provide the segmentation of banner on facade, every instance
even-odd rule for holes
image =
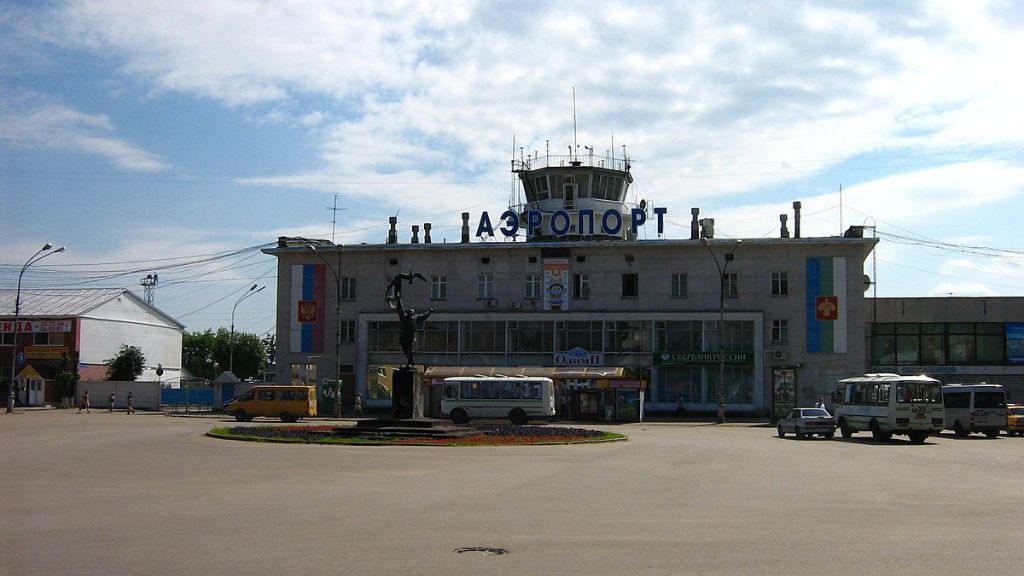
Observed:
[[[18,325],[18,333],[55,333],[70,332],[72,329],[72,320],[67,319],[63,320],[19,320]],[[0,333],[10,333],[14,332],[14,324],[13,320],[0,321]]]
[[[604,366],[604,353],[591,352],[578,346],[568,351],[555,353],[554,358],[554,366]]]
[[[309,264],[292,266],[291,300],[291,314],[290,331],[291,349],[296,352],[315,353],[323,352],[324,342],[324,316],[326,273],[326,266],[322,264]]]
[[[564,258],[544,259],[544,310],[557,310],[564,311],[569,309],[570,268],[568,259]]]
[[[812,353],[847,353],[846,257],[809,257],[806,263],[806,288],[807,352]]]
[[[1019,365],[1024,364],[1024,323],[1006,323],[1006,340],[1007,358],[1008,364],[1015,365]]]
[[[653,355],[653,365],[686,365],[709,366],[721,364],[721,356],[719,352],[658,352]],[[724,364],[732,366],[754,366],[754,354],[750,352],[724,352]]]
[[[68,354],[68,348],[63,346],[26,346],[24,349],[24,354],[27,359],[36,360],[59,360]]]

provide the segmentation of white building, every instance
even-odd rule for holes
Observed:
[[[395,218],[385,244],[343,246],[320,240],[281,237],[278,247],[264,251],[278,257],[277,381],[319,383],[340,377],[347,403],[357,390],[369,404],[387,401],[387,368],[405,363],[398,340],[399,322],[383,297],[389,281],[400,273],[417,272],[425,278],[404,287],[404,305],[420,311],[436,309],[418,333],[417,359],[428,384],[461,372],[548,375],[556,380],[566,415],[576,418],[615,418],[622,401],[630,402],[642,390],[648,410],[714,412],[722,402],[731,413],[765,414],[793,401],[810,405],[840,378],[864,373],[865,363],[865,259],[876,243],[856,227],[842,237],[800,238],[799,203],[795,203],[793,238],[782,215],[779,238],[715,239],[713,223],[692,210],[691,236],[684,239],[661,239],[661,218],[675,216],[675,208],[626,203],[631,177],[628,159],[548,156],[512,162],[526,199],[495,219],[483,212],[476,221],[476,241],[470,241],[470,213],[463,214],[461,243],[432,243],[429,224],[413,226],[411,242],[399,244]],[[642,239],[633,224],[657,222],[659,239]]]
[[[126,289],[21,289],[17,350],[14,349],[14,314],[16,289],[0,289],[0,371],[5,383],[2,394],[6,397],[13,355],[17,355],[15,377],[19,383],[19,402],[30,405],[60,402],[62,391],[55,384],[55,374],[64,367],[76,366],[82,380],[104,380],[106,375],[106,362],[117,354],[122,344],[141,348],[146,361],[145,371],[138,379],[177,382],[181,374],[183,325]]]

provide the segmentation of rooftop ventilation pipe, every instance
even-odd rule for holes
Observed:
[[[429,244],[431,243],[431,238],[430,234],[431,228],[431,223],[423,223],[424,235],[424,243]]]
[[[714,237],[714,226],[715,222],[714,219],[707,218],[700,220],[702,227],[701,236],[702,238],[713,239]]]
[[[463,220],[461,231],[461,243],[469,243],[470,234],[469,221],[470,214],[467,212],[463,212],[461,215]]]
[[[781,230],[781,238],[790,238],[790,233],[787,226],[788,218],[788,214],[780,214]]]
[[[397,244],[397,232],[396,228],[397,222],[397,216],[389,217],[390,229],[388,233],[387,244]]]
[[[699,216],[700,208],[695,207],[691,209],[692,218],[691,223],[691,240],[695,240],[699,239],[700,229],[700,225]]]
[[[794,238],[801,238],[801,201],[794,201],[793,206],[795,214],[794,221]]]
[[[419,225],[411,225],[412,232],[411,244],[419,244],[419,238],[418,236],[419,232]]]

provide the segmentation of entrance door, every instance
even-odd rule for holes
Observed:
[[[43,398],[44,396],[42,380],[33,378],[26,381],[26,385],[28,388],[28,405],[33,406],[39,406],[43,405]]]
[[[578,398],[576,403],[577,407],[577,419],[582,420],[591,420],[595,421],[599,419],[600,413],[600,391],[582,390],[578,392]]]

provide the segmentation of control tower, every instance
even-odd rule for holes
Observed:
[[[516,173],[521,183],[525,197],[525,204],[509,207],[519,215],[521,229],[527,230],[527,241],[552,241],[588,239],[631,240],[636,238],[636,227],[634,223],[646,208],[643,201],[639,207],[626,203],[627,193],[632,180],[629,157],[624,154],[622,158],[594,155],[592,148],[586,147],[587,155],[578,155],[570,146],[568,155],[537,154],[512,161],[512,172]]]

